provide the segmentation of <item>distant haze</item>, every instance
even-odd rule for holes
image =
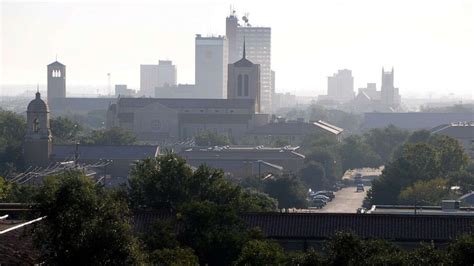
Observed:
[[[355,79],[355,90],[369,82],[375,82],[380,89],[381,67],[395,68],[395,86],[399,87],[402,96],[433,97],[452,94],[471,98],[474,85],[474,0],[384,0],[262,1],[251,0],[231,2],[219,1],[189,1],[117,2],[107,1],[47,2],[1,2],[1,68],[0,84],[46,84],[46,65],[54,61],[57,53],[58,61],[67,65],[67,85],[100,86],[106,94],[107,73],[111,73],[112,84],[127,84],[132,88],[139,89],[139,65],[157,63],[159,59],[170,59],[178,68],[178,83],[194,83],[194,34],[225,35],[225,18],[229,12],[232,3],[240,19],[248,11],[251,25],[272,26],[272,67],[276,72],[276,91],[288,91],[303,95],[315,96],[326,91],[328,76],[344,68],[351,69]],[[71,93],[82,93],[76,86],[70,86]],[[3,89],[0,94],[16,94],[10,90]]]

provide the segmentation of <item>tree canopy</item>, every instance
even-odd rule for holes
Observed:
[[[43,257],[48,264],[80,264],[84,265],[99,264],[108,264],[125,265],[136,264],[142,259],[137,240],[133,237],[130,222],[129,210],[125,200],[114,194],[106,191],[99,185],[79,172],[67,172],[59,176],[49,177],[41,188],[36,198],[37,206],[40,217],[44,217],[43,221],[35,224],[34,233],[35,244],[41,252]]]
[[[219,146],[228,145],[231,143],[230,142],[229,138],[225,135],[220,134],[216,132],[210,131],[206,131],[195,137],[195,141],[196,145],[201,146]]]
[[[9,111],[4,111],[0,110],[0,175],[2,174],[6,176],[9,173],[23,168],[23,156],[22,152],[23,148],[23,142],[26,131],[26,122],[24,117]]]

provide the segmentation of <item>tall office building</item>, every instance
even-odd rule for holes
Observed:
[[[392,72],[388,71],[386,72],[383,67],[382,70],[382,76],[381,97],[381,103],[384,105],[391,107],[398,107],[400,104],[401,98],[399,94],[399,89],[394,87],[394,70],[392,67]]]
[[[220,98],[222,99],[227,98],[227,77],[228,51],[227,40],[224,36],[210,37],[203,37],[199,34],[197,34],[195,40],[195,83],[200,97],[207,98]]]
[[[158,85],[159,87],[167,85],[172,86],[176,86],[177,84],[177,70],[175,65],[173,65],[171,60],[159,60],[158,69]]]
[[[248,18],[243,17],[244,24],[240,24],[235,12],[234,12],[226,18],[226,36],[228,40],[229,52],[229,64],[233,63],[242,58],[243,50],[242,44],[243,44],[245,38],[246,48],[246,57],[254,63],[260,65],[261,81],[261,89],[260,93],[261,109],[261,113],[271,113],[272,101],[272,92],[271,57],[271,27],[257,27],[251,26],[248,22]]]
[[[177,73],[176,66],[172,64],[172,61],[164,60],[159,60],[159,65],[154,65],[144,64],[140,65],[140,92],[139,94],[143,96],[154,97],[155,93],[155,88],[164,86],[166,83],[170,86],[176,86],[177,80]]]
[[[61,98],[66,98],[66,66],[58,61],[55,61],[47,66],[47,99],[50,104],[56,99]]]
[[[327,94],[330,99],[340,102],[347,102],[351,100],[355,97],[354,88],[354,81],[351,70],[345,69],[337,71],[339,72],[332,75],[328,77],[328,90]]]
[[[143,96],[153,97],[154,95],[154,89],[159,86],[158,75],[158,65],[142,65],[144,64],[140,65],[140,95]]]

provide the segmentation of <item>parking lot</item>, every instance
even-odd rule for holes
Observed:
[[[355,192],[357,187],[349,187],[343,188],[335,193],[335,198],[331,201],[324,207],[321,209],[314,210],[314,212],[342,213],[356,213],[357,208],[361,207],[367,191],[371,187],[365,187],[365,192]]]

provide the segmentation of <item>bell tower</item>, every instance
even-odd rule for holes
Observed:
[[[66,66],[58,61],[55,61],[47,66],[47,95],[48,103],[51,104],[55,99],[62,98],[66,98]]]
[[[27,108],[27,127],[24,144],[24,149],[23,149],[26,166],[38,166],[45,167],[48,165],[52,151],[52,137],[50,127],[50,118],[48,105],[42,100],[39,92],[37,92],[35,99],[30,102]]]
[[[243,57],[238,61],[232,64],[228,64],[228,75],[227,98],[230,99],[251,99],[255,100],[255,111],[260,114],[260,65],[253,63],[246,58],[245,40],[244,39],[243,50]]]

